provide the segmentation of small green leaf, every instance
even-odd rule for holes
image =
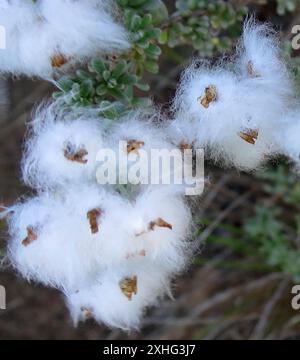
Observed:
[[[131,19],[130,24],[130,30],[133,32],[139,29],[141,25],[142,21],[142,19],[139,15],[135,14],[134,14]]]
[[[141,28],[143,29],[150,26],[152,23],[152,15],[150,14],[145,14],[147,15],[143,16],[141,24]]]
[[[80,69],[76,71],[76,75],[80,80],[84,80],[89,79],[91,78],[90,74],[86,71]]]
[[[118,84],[117,80],[114,78],[110,78],[107,82],[107,87],[111,89],[114,88],[116,88]]]
[[[107,81],[108,81],[108,80],[111,76],[111,72],[108,70],[104,70],[106,71],[103,71],[102,75],[104,80]]]
[[[150,88],[149,84],[148,84],[140,81],[136,83],[135,86],[142,91],[146,91],[145,92],[150,90]]]
[[[138,79],[136,75],[130,74],[126,74],[122,75],[119,79],[119,82],[124,84],[127,85],[132,85],[136,83]]]
[[[158,24],[167,19],[168,17],[168,10],[164,2],[160,0],[147,0],[144,6],[143,5],[143,10],[152,14],[154,24]]]
[[[159,67],[157,63],[157,62],[150,60],[149,60],[145,62],[145,69],[149,72],[154,74],[158,73],[159,69]]]
[[[164,31],[161,31],[159,39],[158,39],[160,44],[167,44],[168,40],[168,31],[166,30],[162,30]]]
[[[93,59],[91,62],[90,66],[92,70],[93,70],[99,74],[101,74],[106,70],[106,66],[104,62],[102,60],[98,59]]]
[[[109,119],[114,119],[118,117],[125,109],[125,107],[122,103],[118,102],[111,103],[108,101],[104,101],[100,103],[100,110],[103,116],[107,117]]]
[[[64,76],[56,82],[57,87],[61,90],[65,92],[67,92],[71,90],[73,85],[73,81],[67,76]]]
[[[102,96],[103,96],[107,93],[107,89],[105,85],[102,84],[100,85],[96,88],[96,91],[97,95]]]
[[[124,74],[127,68],[127,62],[125,60],[121,60],[115,67],[112,72],[112,76],[116,79],[117,79],[123,74]]]
[[[156,57],[159,57],[157,56],[161,55],[161,48],[158,46],[154,44],[149,44],[148,48],[146,49],[145,50],[146,53],[150,55],[152,55]]]
[[[92,96],[95,92],[93,84],[93,81],[91,79],[87,79],[82,82],[80,88],[80,95],[84,98],[86,98]]]

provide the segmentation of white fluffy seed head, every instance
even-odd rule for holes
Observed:
[[[78,230],[86,238],[91,239],[92,245],[85,250],[97,264],[98,268],[104,267],[115,266],[126,261],[131,254],[137,254],[142,248],[138,240],[133,236],[134,232],[134,227],[130,215],[132,209],[128,201],[116,194],[107,192],[102,196],[98,195],[100,187],[95,186],[93,187],[84,187],[76,189],[72,188],[66,195],[66,206],[73,209],[72,213]],[[94,217],[96,227],[93,232],[92,226],[93,224],[93,217],[88,220],[88,213],[95,210],[97,211]]]
[[[187,239],[190,222],[190,213],[179,193],[168,188],[159,187],[142,193],[134,202],[129,202],[118,195],[108,192],[99,186],[70,186],[67,191],[52,193],[44,193],[37,197],[25,202],[17,204],[12,208],[13,212],[9,217],[9,232],[11,239],[9,245],[9,257],[13,265],[25,278],[64,290],[73,291],[91,281],[103,270],[130,264],[132,259],[144,259],[145,263],[152,260],[167,276],[172,276],[182,270],[187,260],[188,254],[188,246]]]
[[[293,88],[291,80],[282,55],[279,42],[273,29],[266,24],[257,24],[253,18],[244,23],[244,29],[242,37],[237,48],[237,55],[236,62],[237,70],[247,79],[252,79],[252,82],[256,82],[270,88],[277,87],[271,91],[278,91],[281,95],[286,97],[293,96]]]
[[[7,1],[1,1],[0,6],[0,23],[5,30],[6,49],[1,51],[0,56],[0,72],[11,72],[15,73],[27,71],[27,64],[24,63],[24,59],[20,56],[21,34],[36,26],[38,17],[37,9],[32,1],[14,0],[10,1],[6,0]]]
[[[135,140],[143,142],[145,144],[141,144],[140,148],[148,152],[152,149],[171,148],[172,145],[168,142],[168,135],[166,134],[164,126],[154,121],[160,120],[152,117],[148,117],[144,115],[142,111],[136,111],[129,114],[129,115],[121,119],[112,127],[111,132],[111,144],[117,147],[120,140],[126,141]],[[127,153],[126,149],[122,150]]]
[[[112,266],[126,260],[127,252],[135,252],[136,250],[126,233],[127,226],[122,222],[127,220],[118,217],[127,213],[126,206],[121,198],[107,192],[96,186],[74,186],[66,192],[50,194],[45,193],[26,202],[14,205],[12,214],[9,218],[9,232],[11,239],[9,246],[9,257],[13,265],[25,278],[64,290],[73,291],[89,282],[101,271],[108,266]]]
[[[55,29],[55,34],[57,37],[62,54],[71,57],[78,54],[82,57],[89,57],[100,51],[120,51],[129,48],[128,35],[122,26],[115,21],[114,16],[117,10],[114,4],[111,0],[54,0],[50,1],[46,0],[40,0],[40,10],[42,15],[52,29]]]
[[[22,164],[22,168],[23,178],[26,184],[39,189],[54,188],[72,184],[96,182],[97,153],[104,146],[103,141],[103,126],[104,120],[98,117],[91,112],[85,112],[81,109],[72,108],[68,110],[59,109],[60,102],[39,109],[30,127],[29,135],[25,143],[25,149]]]
[[[38,76],[51,79],[55,74],[68,69],[72,65],[82,62],[100,53],[120,52],[129,48],[128,36],[125,30],[115,19],[114,15],[116,11],[110,0],[87,0],[83,1],[73,0],[40,0],[36,2],[15,0],[11,1],[3,1],[0,5],[0,22],[6,29],[6,37],[7,49],[0,54],[0,71],[16,74],[25,74],[29,76]]]
[[[135,233],[142,247],[145,251],[147,259],[149,258],[162,266],[171,274],[180,272],[186,264],[190,250],[192,246],[189,242],[189,238],[191,225],[191,214],[180,192],[171,186],[153,186],[146,189],[136,200],[134,205],[133,220],[135,224]]]
[[[95,260],[95,256],[92,252],[95,241],[91,235],[89,222],[86,213],[82,219],[77,217],[74,208],[68,206],[63,198],[59,195],[44,194],[26,202],[18,204],[13,207],[13,212],[9,218],[9,231],[11,239],[8,248],[8,252],[11,263],[26,279],[40,282],[46,285],[61,289],[75,290],[83,285],[100,271]],[[98,201],[106,195],[97,192]]]
[[[99,268],[104,267],[117,266],[122,263],[126,264],[131,258],[140,258],[151,259],[167,269],[170,274],[181,271],[186,263],[188,254],[188,239],[191,217],[190,212],[180,193],[167,187],[158,187],[154,186],[143,192],[134,200],[130,201],[116,194],[108,192],[102,192],[100,197],[98,186],[75,189],[71,187],[66,196],[66,207],[72,210],[73,218],[81,237],[94,239],[86,252],[90,251],[90,255],[97,263]],[[93,234],[86,219],[88,212],[94,209],[98,210],[97,223],[98,227]]]
[[[192,128],[196,128],[195,141],[195,146],[205,148],[216,161],[225,161],[225,165],[229,166],[233,165],[241,169],[250,170],[257,167],[265,158],[273,152],[272,131],[273,133],[274,120],[273,116],[279,117],[271,107],[268,113],[260,97],[261,93],[254,89],[249,93],[249,89],[236,74],[222,69],[201,69],[190,68],[184,78],[180,95],[179,111],[177,115],[177,122],[184,122],[188,114],[192,123]],[[257,131],[258,135],[254,145],[241,138],[240,133],[246,133],[250,130]],[[206,91],[213,86],[217,97],[207,105],[203,103]]]
[[[167,130],[170,140],[176,147],[183,149],[188,148],[186,149],[192,148],[197,141],[198,134],[198,124],[193,118],[188,115],[186,116],[182,113],[173,120],[169,122]]]
[[[154,182],[158,184],[162,184],[164,179],[170,179],[170,182],[173,182],[176,163],[171,161],[170,164],[163,167],[158,164],[163,155],[176,157],[181,160],[181,154],[169,140],[166,127],[162,125],[159,119],[143,114],[142,111],[135,111],[119,121],[116,125],[112,127],[108,143],[110,148],[118,155],[120,161],[127,157],[127,171],[129,182],[136,184],[149,184]]]
[[[81,289],[77,292],[70,293],[66,293],[66,300],[75,324],[90,317],[110,327],[116,327],[124,330],[137,329],[140,327],[141,320],[147,307],[152,306],[169,291],[169,279],[160,268],[158,264],[142,259],[131,259],[125,266],[121,266],[108,269],[101,274],[95,282]],[[121,289],[121,282],[127,279],[132,282],[136,282],[132,289],[128,288],[128,292],[126,292],[126,283],[122,283],[125,288],[123,292]]]
[[[204,147],[213,159],[227,166],[234,166],[243,170],[252,170],[257,168],[266,161],[269,157],[277,154],[279,150],[276,140],[277,134],[281,132],[284,125],[282,120],[292,101],[293,88],[285,67],[281,60],[277,45],[267,32],[265,27],[247,23],[245,26],[243,40],[237,63],[235,71],[228,71],[229,65],[222,63],[216,67],[211,67],[204,63],[194,64],[187,69],[183,77],[175,99],[176,119],[174,127],[180,130],[183,126],[178,127],[178,123],[182,124],[188,117],[192,129],[196,129],[195,146]],[[192,132],[181,131],[184,136],[192,139]],[[267,57],[263,57],[262,50],[266,46]],[[256,41],[263,46],[258,45],[256,50]]]

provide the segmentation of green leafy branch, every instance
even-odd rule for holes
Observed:
[[[188,45],[206,55],[211,55],[217,51],[221,51],[229,47],[234,38],[234,26],[237,30],[235,35],[239,36],[240,26],[245,10],[235,10],[231,5],[224,1],[204,1],[200,0],[176,1],[176,11],[170,15],[164,2],[160,0],[117,0],[118,4],[122,10],[124,25],[130,35],[130,41],[132,45],[129,51],[116,56],[107,56],[92,60],[85,69],[78,70],[73,74],[64,76],[56,82],[60,92],[55,92],[55,97],[66,95],[66,101],[81,106],[98,105],[100,114],[110,119],[114,119],[123,115],[132,109],[138,107],[146,108],[152,104],[147,93],[151,86],[144,80],[146,72],[156,74],[159,70],[159,59],[162,53],[161,46],[172,47],[183,45]],[[228,38],[222,35],[228,30]],[[228,41],[230,37],[232,41]]]

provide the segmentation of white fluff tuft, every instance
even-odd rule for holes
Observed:
[[[11,1],[2,1],[0,5],[0,23],[6,28],[6,37],[7,49],[1,52],[0,61],[0,71],[15,74],[25,74],[29,76],[38,76],[51,79],[59,70],[64,70],[77,63],[82,62],[100,53],[120,52],[129,48],[128,36],[125,30],[114,18],[115,8],[109,0],[40,0],[35,2],[27,0],[25,1],[13,0]]]
[[[26,141],[22,164],[23,179],[27,185],[40,189],[50,188],[54,188],[58,186],[67,186],[74,183],[96,182],[97,153],[104,146],[103,135],[102,133],[103,129],[104,119],[98,117],[92,112],[85,111],[74,107],[70,110],[59,109],[60,102],[42,108],[37,112],[35,119],[30,125],[30,134]]]
[[[11,238],[8,248],[8,256],[13,266],[28,280],[36,281],[60,289],[66,294],[75,322],[82,319],[82,308],[92,308],[95,319],[108,325],[124,328],[138,328],[145,307],[154,304],[159,296],[164,295],[170,285],[170,280],[182,270],[188,259],[189,251],[187,240],[191,218],[190,213],[181,196],[164,187],[153,188],[141,194],[135,201],[131,202],[95,186],[90,187],[70,187],[66,193],[44,193],[37,197],[15,205],[10,211],[9,220],[9,231]],[[130,299],[120,290],[120,282],[123,278],[137,276],[138,280],[137,294]],[[88,213],[98,210],[91,223]]]
[[[74,293],[66,293],[66,300],[75,324],[79,321],[84,321],[91,316],[97,321],[111,327],[116,327],[124,330],[137,329],[140,327],[141,319],[147,307],[155,305],[157,301],[169,292],[169,278],[163,271],[158,264],[146,260],[136,259],[131,259],[125,266],[121,266],[108,269],[101,274],[95,282],[82,289]],[[133,293],[130,299],[121,291],[121,281],[125,279],[134,279],[136,276],[136,293]]]
[[[281,60],[276,42],[269,35],[265,27],[248,23],[244,27],[243,41],[239,49],[239,57],[236,64],[230,64],[236,66],[235,71],[229,71],[226,62],[212,68],[204,63],[194,64],[187,69],[183,77],[175,100],[176,120],[172,126],[178,133],[172,136],[178,139],[181,133],[192,142],[194,136],[195,146],[204,147],[214,160],[226,166],[234,166],[243,170],[251,170],[256,169],[268,159],[280,152],[276,140],[277,134],[282,131],[284,124],[282,120],[292,101],[293,88],[284,65]],[[182,130],[185,125],[185,119],[189,119],[186,126],[192,124],[190,132]],[[262,49],[260,45],[255,46],[256,42],[266,48],[267,56],[262,56]],[[197,133],[192,135],[195,128]]]
[[[146,251],[146,256],[166,267],[170,273],[181,271],[186,263],[188,254],[191,246],[188,242],[191,222],[191,214],[179,191],[177,194],[173,186],[163,187],[152,186],[146,189],[137,199],[134,206],[134,222],[136,223],[135,232],[141,243],[142,249]],[[162,226],[155,225],[153,229],[149,231],[149,224],[159,219],[163,220],[166,224]]]
[[[163,168],[157,166],[153,166],[156,159],[164,154],[171,154],[175,150],[174,158],[181,158],[181,153],[172,144],[169,139],[167,128],[159,123],[158,119],[144,115],[141,111],[136,111],[131,113],[127,116],[119,120],[115,126],[112,126],[108,142],[108,146],[117,153],[119,154],[119,161],[123,158],[127,156],[127,170],[129,181],[134,184],[151,184],[152,179],[158,184],[163,184],[165,179],[170,179],[170,182],[173,183],[176,162],[172,162]],[[132,143],[132,148],[129,147]]]
[[[9,218],[9,230],[11,237],[8,251],[10,260],[14,266],[26,279],[40,282],[46,285],[61,289],[72,289],[75,291],[79,286],[83,286],[92,276],[96,275],[99,270],[96,265],[94,255],[92,252],[95,240],[91,235],[88,220],[86,216],[81,219],[79,223],[76,223],[79,219],[74,208],[68,207],[64,199],[59,195],[51,195],[46,194],[14,206],[13,213]],[[106,195],[98,193],[98,201]],[[32,230],[30,238],[29,236],[28,229]]]
[[[245,78],[251,79],[258,84],[272,88],[272,91],[278,91],[278,96],[287,97],[293,97],[293,88],[289,74],[285,64],[279,42],[274,31],[271,27],[265,24],[257,24],[252,18],[249,21],[245,22],[243,34],[240,42],[237,48],[237,55],[236,64],[237,68]]]

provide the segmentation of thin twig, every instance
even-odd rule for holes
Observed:
[[[271,316],[274,309],[276,305],[281,298],[285,290],[290,282],[290,278],[286,278],[281,281],[281,282],[277,288],[273,295],[267,303],[261,315],[260,319],[255,327],[251,336],[250,339],[254,340],[258,340],[263,338]]]
[[[215,220],[202,232],[198,239],[199,242],[205,241],[213,232],[218,226],[231,212],[245,201],[252,194],[252,190],[250,190],[240,196],[235,200],[225,209],[220,213],[219,214]]]

